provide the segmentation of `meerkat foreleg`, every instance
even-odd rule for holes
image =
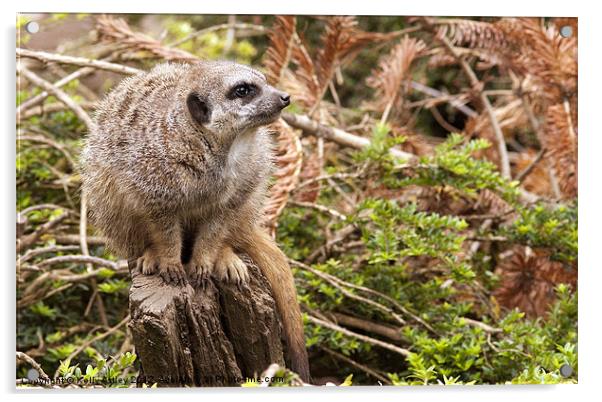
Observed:
[[[147,227],[148,235],[150,242],[144,251],[142,256],[137,259],[137,267],[141,270],[143,274],[150,275],[158,273],[166,283],[177,285],[184,285],[186,282],[185,272],[181,262],[182,235],[180,226],[176,220],[168,217],[160,217],[148,222]]]
[[[249,278],[246,265],[234,252],[230,246],[226,243],[226,234],[224,230],[216,224],[212,226],[208,225],[204,226],[198,230],[194,243],[190,260],[187,265],[186,269],[190,283],[194,286],[202,286],[211,275],[221,280],[238,283],[245,282]]]

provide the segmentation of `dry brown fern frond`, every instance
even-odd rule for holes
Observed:
[[[577,42],[575,38],[563,38],[559,33],[558,29],[553,25],[546,27],[540,23],[540,19],[528,18],[502,19],[499,25],[504,31],[511,45],[507,49],[505,56],[510,67],[522,76],[533,75],[542,83],[545,89],[541,94],[554,101],[565,98],[570,98],[577,92]]]
[[[577,128],[574,125],[574,121],[570,112],[568,102],[558,104],[548,107],[544,128],[543,145],[549,151],[546,156],[551,162],[558,178],[561,192],[565,198],[571,198],[577,196],[578,172],[577,158],[578,146]]]
[[[301,96],[300,102],[313,113],[324,96],[335,72],[343,63],[352,59],[363,46],[375,42],[383,42],[397,36],[397,32],[387,33],[379,33],[365,32],[357,28],[357,22],[355,17],[345,16],[336,16],[327,18],[325,30],[321,37],[321,46],[313,59],[308,51],[303,38],[296,35],[296,44],[292,49],[291,59],[297,67],[295,71],[298,79],[306,88],[306,93]]]
[[[322,45],[316,56],[316,71],[321,90],[325,91],[339,62],[344,54],[344,51],[349,48],[350,44],[349,40],[353,35],[357,22],[355,17],[347,16],[337,16],[328,18],[326,27],[321,39]]]
[[[549,253],[541,249],[532,249],[528,247],[516,246],[511,254],[499,263],[495,271],[501,278],[500,287],[494,292],[494,296],[500,304],[508,308],[518,308],[528,315],[533,317],[545,315],[550,305],[555,299],[554,289],[557,284],[564,283],[576,286],[577,276],[576,266],[566,266],[559,262],[550,260]]]
[[[305,45],[305,42],[302,37],[297,36],[296,44],[292,49],[292,60],[297,67],[294,72],[294,79],[304,87],[304,90],[299,93],[296,97],[297,101],[307,108],[313,107],[319,98],[320,86],[314,63]]]
[[[508,217],[509,214],[513,209],[511,205],[503,199],[496,193],[490,190],[486,189],[478,193],[477,201],[474,205],[474,209],[481,214],[494,215]]]
[[[446,67],[457,64],[457,58],[454,57],[440,48],[438,51],[428,58],[427,66],[430,68],[437,68]]]
[[[301,143],[298,136],[290,126],[281,119],[269,127],[277,134],[276,165],[276,170],[274,174],[275,182],[270,189],[270,194],[269,199],[264,209],[264,224],[273,236],[277,225],[277,221],[280,214],[285,207],[288,201],[290,192],[297,186],[301,169],[303,157]]]
[[[505,33],[497,24],[492,22],[455,18],[442,18],[432,21],[437,26],[436,35],[439,38],[447,37],[454,46],[460,46],[472,48],[492,49],[502,47],[507,45]]]
[[[354,55],[366,45],[374,43],[381,43],[392,39],[398,36],[398,32],[383,33],[362,31],[358,27],[358,23],[355,17],[345,16],[338,16],[336,17],[328,17],[325,31],[322,37],[322,46],[316,57],[316,63],[319,80],[322,85],[327,85],[331,78],[336,67],[345,61],[349,61]]]
[[[173,48],[169,48],[163,45],[159,41],[141,33],[132,31],[127,22],[123,19],[106,15],[102,15],[96,18],[96,27],[100,40],[104,42],[114,44],[122,50],[146,51],[151,53],[155,56],[162,59],[173,61],[196,62],[199,58],[183,50]]]
[[[265,55],[264,64],[266,68],[266,74],[268,81],[271,85],[275,85],[281,81],[284,72],[290,61],[295,40],[296,32],[296,16],[276,16],[274,24],[268,35],[270,41],[270,45],[267,50]]]
[[[405,36],[398,44],[394,46],[388,54],[382,57],[377,67],[367,79],[367,85],[375,89],[375,95],[373,101],[367,105],[370,109],[375,110],[383,114],[385,121],[390,112],[399,112],[401,108],[403,100],[403,95],[408,89],[408,85],[411,78],[410,71],[412,63],[426,48],[426,44],[421,40]]]

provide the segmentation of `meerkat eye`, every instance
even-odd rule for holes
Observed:
[[[234,96],[240,98],[244,98],[250,95],[254,92],[254,89],[252,85],[248,84],[241,84],[234,87],[233,92]]]

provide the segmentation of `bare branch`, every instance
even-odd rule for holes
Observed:
[[[319,346],[320,349],[336,358],[345,362],[359,369],[376,378],[384,384],[390,385],[393,383],[389,379],[380,374],[374,370],[343,355],[335,351],[323,346]]]
[[[293,201],[289,201],[288,204],[291,205],[306,208],[310,208],[330,215],[340,220],[345,221],[347,218],[347,216],[333,209],[319,204],[308,202]]]
[[[40,87],[53,95],[73,111],[80,120],[86,124],[88,130],[91,130],[94,124],[88,114],[74,101],[66,93],[55,86],[51,83],[43,79],[25,67],[21,63],[17,63],[17,71],[34,84]]]
[[[66,263],[77,263],[92,264],[104,267],[109,268],[115,271],[119,269],[120,265],[118,262],[111,261],[103,258],[86,255],[67,255],[65,256],[59,256],[50,258],[41,262],[36,265],[40,268],[57,264]],[[124,261],[121,265],[124,266],[125,262]]]
[[[17,253],[18,253],[31,247],[35,242],[39,240],[41,236],[56,227],[70,215],[70,212],[67,211],[38,227],[34,232],[23,237],[17,240]]]
[[[16,52],[17,57],[24,57],[36,59],[45,63],[52,62],[74,65],[85,67],[92,67],[96,69],[104,70],[126,75],[134,75],[140,73],[142,70],[122,65],[99,60],[95,60],[81,57],[68,56],[39,51],[34,51],[17,47]]]
[[[286,122],[292,126],[300,129],[319,138],[321,137],[334,142],[357,149],[362,149],[368,147],[372,141],[367,138],[357,136],[336,128],[325,126],[311,119],[307,116],[287,113],[283,113],[282,117]],[[418,159],[415,155],[405,152],[395,148],[391,148],[390,153],[396,157],[411,160]]]
[[[323,320],[308,314],[307,316],[309,320],[313,323],[326,328],[342,333],[342,334],[356,338],[368,343],[387,349],[401,355],[405,357],[409,356],[411,352],[408,350],[386,342],[363,335],[354,332],[339,326],[331,322]]]
[[[16,354],[16,358],[20,360],[24,361],[32,366],[32,368],[36,370],[39,374],[42,379],[46,381],[51,380],[48,376],[44,371],[39,363],[38,363],[32,358],[26,354],[27,353],[17,351]]]
[[[404,338],[401,335],[400,328],[394,328],[390,326],[377,323],[366,320],[345,314],[335,312],[330,314],[336,323],[356,328],[386,337],[395,341],[400,341]]]

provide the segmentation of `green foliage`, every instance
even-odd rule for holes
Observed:
[[[400,178],[396,175],[386,176],[383,181],[393,188],[404,187],[411,184],[430,186],[447,186],[452,187],[469,196],[474,196],[480,191],[488,189],[497,193],[508,202],[515,203],[518,195],[517,187],[519,183],[506,181],[497,170],[496,166],[490,161],[483,159],[476,159],[472,157],[474,153],[490,147],[490,143],[483,139],[477,139],[466,142],[465,137],[459,134],[451,134],[445,142],[436,147],[434,155],[420,158],[420,163],[417,173],[417,177],[411,177]]]
[[[121,388],[128,388],[135,379],[129,372],[134,366],[136,359],[136,355],[130,352],[126,352],[113,359],[108,361],[102,358],[96,360],[94,364],[87,364],[84,372],[78,364],[72,365],[69,359],[61,361],[57,371],[63,382],[84,385],[102,385],[106,387]]]
[[[30,307],[31,312],[45,318],[53,319],[56,317],[57,311],[55,308],[52,308],[46,305],[43,301],[39,301]]]
[[[312,311],[337,311],[373,322],[394,324],[391,315],[372,305],[360,302],[350,296],[367,297],[365,293],[351,286],[363,286],[381,293],[382,297],[371,295],[374,301],[396,310],[389,300],[393,300],[405,310],[398,312],[410,322],[400,330],[402,343],[411,348],[410,357],[404,360],[368,343],[306,321],[307,347],[323,346],[337,351],[348,357],[364,362],[376,362],[395,385],[441,384],[526,383],[577,382],[576,337],[577,305],[576,292],[563,284],[557,286],[557,299],[546,318],[530,319],[516,309],[503,314],[488,301],[485,293],[494,283],[490,269],[483,265],[479,255],[466,256],[468,222],[460,217],[422,210],[413,202],[400,204],[394,200],[382,198],[365,198],[345,221],[331,225],[332,231],[351,224],[357,229],[362,246],[360,253],[341,253],[323,262],[313,264],[312,268],[342,280],[336,285],[307,270],[298,270],[300,300]],[[574,261],[577,254],[576,204],[551,208],[540,205],[524,206],[519,203],[516,183],[505,181],[490,162],[473,158],[473,153],[489,146],[484,140],[467,141],[455,134],[438,147],[434,155],[421,158],[418,164],[410,167],[390,154],[389,149],[404,140],[391,137],[386,125],[374,128],[371,146],[356,155],[356,161],[369,164],[368,170],[376,181],[373,186],[383,185],[387,188],[404,188],[411,185],[448,188],[464,197],[473,198],[487,188],[507,201],[518,214],[518,219],[508,226],[492,231],[490,235],[507,236],[509,242],[556,249],[558,259]],[[299,222],[312,222],[311,227],[321,224],[322,214],[308,209],[302,219],[298,208],[288,208],[281,221],[287,224],[279,230],[279,240],[290,248],[290,254],[302,259],[323,242],[315,232]],[[330,206],[337,202],[331,193],[324,189],[318,202]],[[353,373],[358,383],[375,383],[362,372],[346,371],[341,374]],[[575,370],[569,378],[562,377],[559,370],[564,363]],[[301,244],[311,244],[310,249],[299,253]],[[419,267],[428,260],[428,271]],[[329,173],[336,173],[338,169],[329,168]],[[483,325],[473,324],[476,317]]]
[[[516,221],[508,228],[500,230],[500,234],[508,236],[513,241],[535,247],[546,247],[553,251],[552,258],[562,261],[575,262],[577,258],[578,246],[577,201],[568,205],[561,205],[554,209],[547,208],[543,205],[537,205],[531,208],[519,209],[520,215]]]
[[[115,280],[109,280],[102,283],[98,285],[99,291],[104,293],[111,294],[121,292],[125,292],[129,287],[129,282],[121,279]]]

